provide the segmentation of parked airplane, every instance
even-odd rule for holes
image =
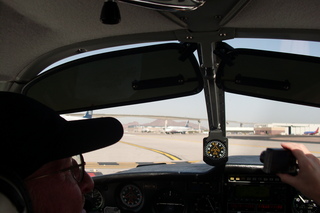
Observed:
[[[60,116],[67,120],[76,120],[87,119],[91,119],[93,114],[93,112],[94,111],[90,110],[86,112],[85,115],[82,116],[69,114],[70,115],[62,115]]]
[[[88,111],[87,111],[85,115],[84,114],[83,118],[90,119],[92,118],[93,112],[94,111],[90,110]]]
[[[318,133],[319,131],[319,127],[314,131],[307,131],[303,133],[306,135],[314,135]]]
[[[165,127],[165,133],[168,134],[173,134],[177,133],[184,134],[189,131],[194,130],[190,127],[189,126],[189,120],[187,121],[185,126],[169,126]]]

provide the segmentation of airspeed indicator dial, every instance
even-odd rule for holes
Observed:
[[[206,146],[205,148],[205,152],[206,156],[210,158],[217,159],[224,158],[226,155],[226,147],[222,142],[218,141],[209,141]]]
[[[120,192],[120,199],[123,205],[127,208],[136,208],[140,207],[143,201],[143,196],[141,190],[137,186],[132,184],[128,184],[123,187]]]

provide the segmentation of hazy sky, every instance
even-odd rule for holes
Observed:
[[[226,94],[226,120],[235,121],[246,123],[305,123],[316,124],[320,123],[320,109],[313,107],[309,107],[266,100],[232,94]],[[198,118],[206,118],[207,114],[205,106],[203,92],[192,97],[180,98],[177,100],[171,100],[155,102],[130,106],[121,107],[113,109],[103,110],[102,112],[113,114],[133,114],[135,113],[141,115],[165,115]],[[121,121],[126,123],[131,121],[146,122],[152,121],[152,119],[127,118],[127,119],[122,118]]]

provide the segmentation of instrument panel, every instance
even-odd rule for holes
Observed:
[[[123,213],[136,212],[140,213],[144,212],[149,213],[195,213],[224,212],[232,213],[245,212],[280,212],[309,213],[320,212],[318,206],[311,200],[305,197],[290,186],[283,183],[277,176],[264,174],[259,166],[246,167],[230,166],[222,169],[213,167],[205,172],[195,172],[178,173],[173,172],[149,173],[138,173],[122,174],[103,176],[95,179],[96,187],[91,198],[87,198],[87,202],[91,203],[91,208],[87,208],[87,212],[91,213],[102,212],[113,213],[111,212]]]
[[[103,212],[101,207],[105,204],[110,207],[116,207],[123,212],[143,212],[166,213],[207,212],[214,212],[220,208],[219,205],[221,199],[219,196],[221,187],[219,182],[175,181],[167,181],[155,180],[154,182],[149,180],[143,181],[134,181],[123,184],[119,183],[112,183],[106,188],[113,192],[114,197],[108,195],[108,191],[104,191],[95,187],[95,191],[99,191],[99,193],[94,193],[96,197],[91,202],[95,205],[92,212]]]

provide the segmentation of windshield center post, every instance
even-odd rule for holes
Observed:
[[[213,52],[215,45],[212,43],[208,44],[207,42],[205,43],[201,43],[200,47],[201,47],[200,57],[201,65],[201,70],[204,82],[204,90],[207,107],[209,127],[209,136],[203,139],[203,159],[207,164],[215,166],[223,166],[227,162],[228,156],[228,141],[226,137],[225,128],[225,113],[224,92],[218,88],[215,82],[216,71],[215,66],[216,61]],[[210,55],[211,57],[204,58],[203,55]]]

